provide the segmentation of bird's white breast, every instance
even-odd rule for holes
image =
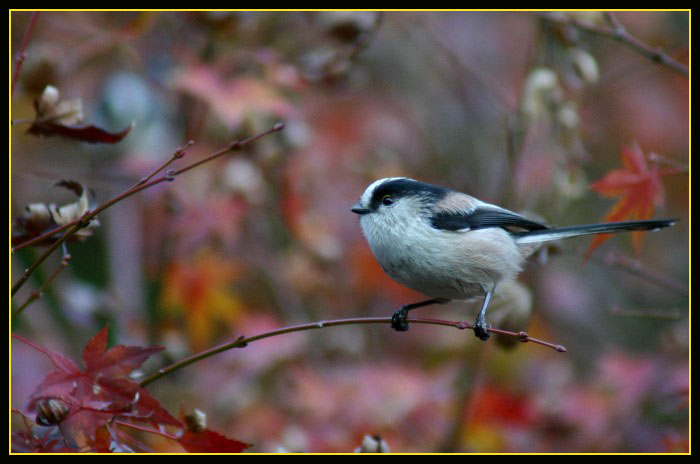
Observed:
[[[386,273],[401,284],[432,297],[437,298],[463,300],[483,295],[486,289],[493,287],[500,279],[513,279],[521,267],[523,259],[517,246],[505,230],[494,228],[471,231],[446,231],[433,228],[421,215],[403,214],[398,210],[391,214],[381,215],[369,214],[361,217],[361,226],[374,255]]]

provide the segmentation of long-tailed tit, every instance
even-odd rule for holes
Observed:
[[[470,300],[483,297],[483,304],[475,322],[475,335],[485,341],[489,336],[485,313],[492,295],[500,282],[515,279],[526,259],[544,242],[585,235],[659,229],[673,225],[677,221],[667,219],[584,225],[556,228],[552,228],[501,207],[483,202],[469,195],[406,178],[397,177],[377,180],[368,187],[350,211],[360,215],[360,223],[371,250],[383,269],[391,278],[408,287],[429,296],[429,300],[403,306],[392,316],[392,327],[399,331],[408,330],[407,317],[408,311],[420,307],[452,300]]]

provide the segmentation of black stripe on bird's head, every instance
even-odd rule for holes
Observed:
[[[410,197],[419,198],[427,203],[431,204],[445,197],[451,191],[447,189],[407,178],[391,178],[377,185],[373,191],[368,206],[372,211],[376,211],[381,205],[389,206],[401,198]]]

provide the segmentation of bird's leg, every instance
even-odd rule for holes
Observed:
[[[395,330],[403,332],[408,330],[408,326],[407,317],[410,310],[434,304],[444,303],[448,300],[434,299],[429,299],[421,302],[405,305],[395,311],[392,317],[391,327]]]
[[[484,342],[490,338],[490,334],[487,329],[490,327],[487,323],[485,319],[485,313],[487,308],[490,301],[493,290],[494,289],[487,291],[482,307],[475,321],[474,330],[475,335]]]

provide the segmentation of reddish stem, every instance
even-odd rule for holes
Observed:
[[[583,31],[596,35],[614,40],[619,42],[655,63],[662,65],[685,77],[689,77],[689,67],[676,60],[660,48],[656,48],[649,45],[629,33],[612,12],[605,12],[605,18],[611,27],[603,27],[583,22],[573,18],[561,18],[546,14],[542,16],[546,20],[558,24],[569,25]]]
[[[273,133],[284,129],[284,124],[278,122],[271,129],[242,141],[234,141],[226,147],[203,159],[192,163],[185,167],[165,174],[157,178],[144,183],[140,182],[125,191],[102,204],[92,211],[88,211],[85,215],[65,226],[67,230],[63,235],[38,257],[36,261],[28,268],[11,288],[11,295],[15,294],[45,259],[49,256],[63,243],[70,238],[82,228],[87,226],[95,216],[114,204],[123,200],[141,191],[163,182],[174,180],[176,176],[229,153],[240,150],[247,145]],[[184,150],[188,145],[179,149],[172,155],[171,159],[182,158]],[[25,242],[13,248],[12,252],[22,248],[29,242]],[[160,172],[162,165],[153,172]],[[57,231],[51,231],[49,236],[54,235]],[[152,178],[153,173],[146,177]]]
[[[39,14],[39,12],[34,11],[31,16],[26,30],[17,53],[14,58],[15,65],[15,69],[12,75],[11,86],[11,97],[13,96],[16,83],[17,83],[22,65],[26,58],[26,48],[29,42],[31,34]]]
[[[219,346],[208,349],[188,357],[158,371],[140,382],[140,386],[145,386],[170,373],[219,353],[236,348],[242,348],[255,341],[284,334],[334,326],[364,324],[391,324],[391,318],[383,317],[371,317],[367,318],[355,318],[321,321],[290,326],[277,329],[249,337],[241,336],[234,340]],[[568,351],[564,346],[530,337],[526,332],[513,332],[489,327],[489,332],[513,337],[524,343],[531,342],[562,352]],[[412,323],[438,325],[452,327],[462,330],[475,328],[473,324],[464,321],[458,322],[435,319],[409,318],[407,322]]]

